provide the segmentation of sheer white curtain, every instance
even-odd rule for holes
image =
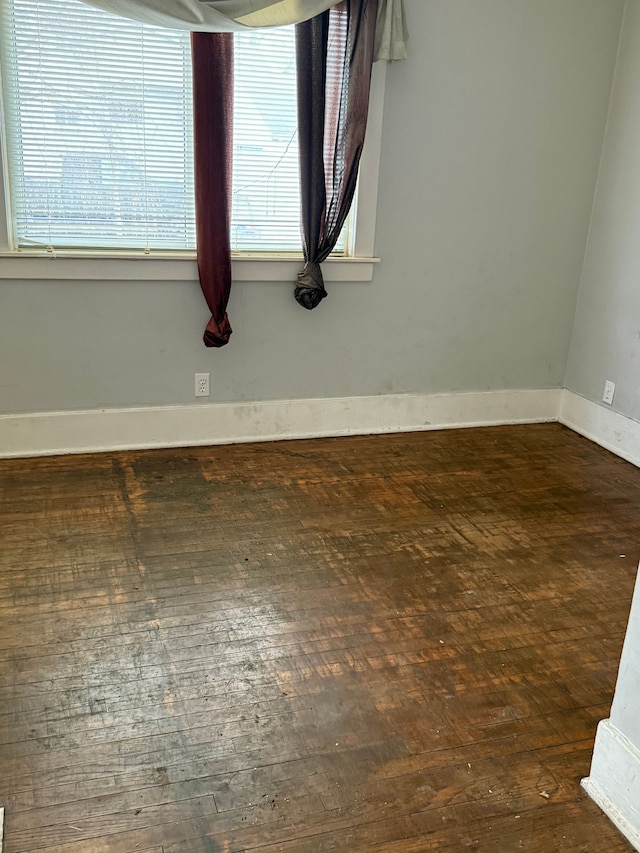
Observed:
[[[302,23],[338,4],[339,0],[83,0],[88,4],[124,17],[163,27],[205,32],[227,32],[240,31],[250,27],[266,27]],[[376,59],[396,60],[406,58],[407,31],[404,10],[404,0],[379,0],[376,33]]]

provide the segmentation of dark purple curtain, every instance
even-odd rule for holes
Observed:
[[[367,119],[378,0],[346,0],[324,13],[296,26],[296,38],[302,234],[305,263],[299,275],[294,297],[305,309],[315,308],[326,295],[320,264],[327,258],[335,246],[349,211],[355,190]]]
[[[230,225],[232,186],[233,80],[233,34],[192,32],[191,40],[193,75],[194,153],[195,203],[198,269],[202,291],[211,313],[204,335],[204,344],[209,347],[220,347],[228,343],[232,331],[226,311],[231,286]]]

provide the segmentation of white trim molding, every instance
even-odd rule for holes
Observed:
[[[109,282],[118,281],[169,281],[179,283],[199,281],[195,252],[170,253],[155,252],[147,254],[140,252],[119,253],[115,252],[94,252],[90,255],[71,251],[61,251],[50,254],[30,251],[0,252],[0,280],[95,281]],[[304,261],[303,255],[244,253],[240,255],[232,255],[232,282],[293,282]],[[352,257],[334,256],[323,262],[323,276],[327,283],[372,281],[374,266],[381,259],[372,257]]]
[[[602,720],[598,726],[590,775],[581,781],[583,788],[627,839],[636,850],[640,851],[640,753],[628,739],[608,720]]]
[[[640,422],[616,412],[609,408],[594,402],[568,390],[564,390],[561,397],[558,421],[571,429],[635,465],[640,467]]]
[[[0,416],[0,457],[19,457],[133,449],[224,444],[229,443],[427,430],[522,423],[557,421],[561,391],[552,389],[425,395],[417,394],[231,403],[21,414]]]
[[[406,394],[379,396],[247,402],[14,414],[0,416],[0,457],[48,455],[112,450],[184,446],[424,430],[519,423],[559,422],[640,468],[640,423],[567,390],[544,389],[435,394]]]

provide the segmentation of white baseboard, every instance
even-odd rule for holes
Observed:
[[[203,445],[285,439],[427,430],[505,424],[557,421],[562,391],[550,389],[430,395],[403,395],[234,403],[40,413],[0,416],[0,457],[19,457],[130,449]]]
[[[0,457],[18,457],[161,447],[190,446],[285,439],[425,430],[520,423],[559,421],[566,426],[640,467],[640,423],[566,390],[548,389],[423,395],[417,394],[211,404],[21,414],[0,416]]]
[[[590,775],[582,781],[583,788],[616,826],[636,850],[640,851],[640,753],[622,733],[608,720],[604,720],[598,726]]]
[[[637,466],[640,466],[640,422],[620,414],[609,408],[593,402],[573,392],[566,390],[561,393],[559,421],[566,426]]]

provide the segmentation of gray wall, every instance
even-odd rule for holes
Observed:
[[[290,286],[278,283],[237,284],[229,308],[235,335],[227,349],[207,351],[200,342],[207,311],[196,286],[190,283],[0,281],[0,413],[192,403],[194,371],[211,371],[212,402],[396,393],[561,387],[563,379],[616,54],[623,0],[407,0],[411,59],[388,68],[376,251],[382,259],[370,284],[334,284],[329,296],[315,312],[306,312],[293,302]]]
[[[615,83],[577,309],[566,380],[567,387],[596,402],[601,402],[605,378],[617,382],[613,408],[623,414],[640,420],[640,0],[628,0]]]

